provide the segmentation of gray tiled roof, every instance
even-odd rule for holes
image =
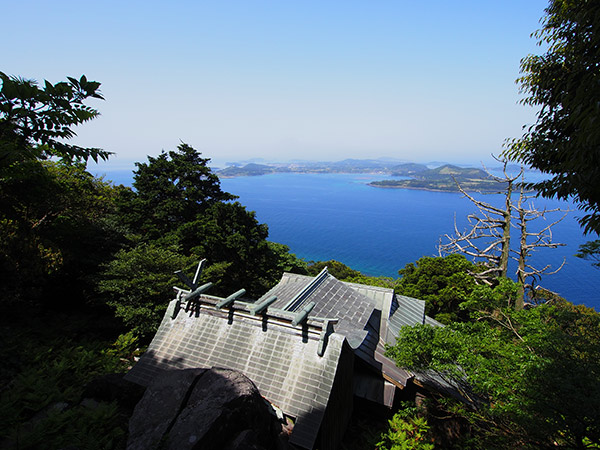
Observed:
[[[394,295],[393,289],[376,286],[363,285],[355,283],[344,282],[344,284],[352,288],[362,295],[372,300],[375,308],[382,310],[383,307],[387,299],[388,303]]]
[[[389,321],[390,315],[397,309],[398,303],[393,289],[375,286],[371,286],[345,282],[344,284],[354,289],[362,295],[371,300],[375,309],[375,311],[379,313],[379,326],[374,328],[380,340],[386,341],[388,335]]]
[[[278,284],[253,304],[236,300],[235,307],[219,310],[214,306],[224,299],[203,294],[187,305],[196,305],[194,311],[186,312],[176,308],[176,299],[171,303],[148,350],[128,374],[127,379],[147,386],[155,375],[162,370],[203,367],[221,367],[239,370],[253,380],[263,395],[287,414],[296,417],[296,423],[289,442],[310,450],[314,444],[328,402],[344,342],[348,342],[355,355],[368,364],[372,370],[397,387],[403,387],[413,375],[395,366],[394,362],[385,356],[385,342],[394,342],[400,326],[434,321],[424,315],[424,302],[404,296],[396,297],[391,289],[341,282],[325,271],[316,277],[285,273]],[[292,322],[297,313],[313,302],[314,306],[304,324],[293,326]],[[252,309],[274,296],[278,297],[265,314],[252,315]],[[323,319],[337,319],[332,331]],[[323,328],[330,329],[328,339],[324,340]],[[325,352],[319,357],[319,351],[325,341]],[[179,311],[174,319],[173,311]]]
[[[235,314],[232,319],[227,310],[218,312],[211,306],[202,306],[198,314],[181,311],[175,319],[171,319],[176,302],[172,301],[158,331],[148,350],[127,375],[127,379],[143,385],[148,385],[155,375],[162,370],[199,367],[221,367],[239,370],[253,380],[263,395],[286,413],[297,418],[290,442],[305,448],[312,448],[328,401],[343,343],[344,337],[334,333],[330,335],[324,355],[320,358],[317,354],[319,334],[313,331],[303,332],[301,326],[295,327],[281,321],[267,321],[265,331],[265,322],[261,316],[254,317],[249,314]]]
[[[404,369],[397,367],[394,361],[385,356],[385,342],[380,338],[378,330],[378,317],[373,315],[367,326],[367,336],[359,347],[355,350],[355,354],[374,368],[381,372],[384,378],[391,382],[399,388],[405,387],[409,379],[413,377],[412,373]]]
[[[311,301],[315,301],[316,304],[310,316],[326,318],[336,318],[340,320],[335,329],[343,334],[343,330],[363,330],[367,323],[374,309],[373,301],[348,285],[327,274],[322,281],[298,304],[294,305],[294,310],[298,310]],[[273,304],[273,308],[283,308],[310,283],[314,280],[314,277],[285,273],[281,282],[260,298],[259,302],[274,295],[279,299]]]
[[[406,370],[396,367],[395,363],[385,356],[385,343],[394,344],[400,328],[405,325],[412,325],[426,323],[436,326],[441,324],[425,315],[425,301],[394,294],[393,289],[339,281],[328,274],[304,301],[316,301],[317,305],[310,314],[325,317],[335,317],[341,320],[335,328],[338,332],[345,335],[355,354],[378,370],[388,379],[398,386],[404,386],[413,375]],[[286,273],[279,284],[262,297],[260,301],[276,294],[279,299],[272,305],[281,309],[292,298],[313,281],[314,277]]]

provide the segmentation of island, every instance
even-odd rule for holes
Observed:
[[[375,181],[368,184],[371,186],[381,188],[390,188],[413,189],[449,192],[459,192],[458,182],[464,191],[475,191],[490,192],[501,191],[506,188],[506,183],[497,180],[485,171],[481,169],[471,168],[463,168],[448,164],[440,167],[426,170],[411,174],[410,178]]]
[[[396,160],[376,159],[345,159],[345,160],[333,162],[323,162],[303,161],[284,163],[275,163],[261,164],[252,162],[247,164],[229,163],[229,167],[217,171],[218,176],[222,178],[228,178],[242,176],[257,176],[275,173],[311,173],[315,174],[324,173],[365,173],[388,174],[396,176],[410,176],[428,169],[427,165],[408,162],[400,162]]]
[[[228,167],[215,171],[220,178],[230,178],[244,176],[257,176],[278,173],[297,173],[322,174],[343,173],[350,174],[357,173],[387,175],[395,178],[369,182],[369,186],[380,188],[411,189],[447,192],[459,192],[458,183],[464,191],[496,192],[505,190],[506,183],[498,180],[484,170],[471,167],[461,167],[451,164],[437,163],[440,167],[430,168],[433,164],[428,165],[410,162],[402,162],[390,159],[346,159],[341,161],[331,162],[300,161],[276,163],[259,163],[255,162],[241,163],[228,163]],[[521,167],[509,166],[508,170],[512,173],[518,173]]]

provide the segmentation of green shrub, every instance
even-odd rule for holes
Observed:
[[[7,437],[8,441],[13,443],[16,448],[22,449],[61,448],[74,447],[89,450],[111,450],[125,447],[127,432],[127,418],[120,413],[116,402],[109,403],[101,402],[96,405],[88,406],[79,405],[62,410],[50,410],[46,416],[30,424],[17,426],[11,430]]]
[[[106,296],[108,305],[114,308],[116,316],[122,319],[127,326],[138,334],[147,335],[155,331],[159,324],[169,302],[174,298],[173,285],[182,284],[174,274],[176,270],[183,270],[190,273],[195,262],[195,258],[183,256],[176,247],[164,248],[151,243],[139,245],[132,249],[119,251],[116,255],[115,259],[108,264],[104,272],[104,278],[99,284],[99,291]]]
[[[388,430],[381,434],[379,442],[375,445],[377,450],[434,450],[433,440],[429,434],[429,426],[426,418],[417,416],[415,408],[408,408],[395,414],[389,422],[389,426]]]
[[[12,448],[61,448],[72,446],[88,449],[101,449],[124,448],[127,430],[127,413],[119,410],[116,404],[103,402],[86,405],[80,404],[82,394],[87,383],[98,376],[109,373],[124,372],[137,351],[137,339],[131,332],[121,336],[111,345],[100,341],[85,339],[52,338],[58,332],[49,328],[24,332],[15,330],[2,336],[4,345],[0,350],[0,358],[10,354],[10,370],[2,371],[0,398],[0,442]]]

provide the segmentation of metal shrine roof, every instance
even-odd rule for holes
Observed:
[[[146,386],[162,370],[202,367],[221,367],[239,370],[246,375],[256,384],[263,396],[286,413],[297,418],[291,441],[305,448],[312,448],[328,401],[344,339],[340,334],[330,333],[327,337],[327,344],[321,357],[319,351],[325,322],[313,322],[293,327],[289,319],[253,314],[246,305],[236,305],[236,311],[215,309],[216,301],[204,297],[201,302],[186,310],[182,309],[173,317],[180,306],[175,299],[170,304],[157,333],[147,351],[127,375],[127,379]]]
[[[277,296],[277,300],[272,307],[292,312],[300,310],[311,302],[316,302],[310,316],[335,318],[339,320],[336,328],[337,332],[360,330],[364,329],[374,309],[373,303],[354,289],[333,277],[324,269],[320,274],[314,277],[285,273],[279,283],[258,300],[258,303],[271,296]]]
[[[441,326],[442,324],[425,315],[425,301],[412,298],[401,295],[396,295],[396,303],[392,307],[392,312],[389,318],[389,327],[388,332],[385,338],[388,343],[393,344],[399,333],[400,328],[406,325],[427,324],[434,326]]]
[[[386,342],[394,342],[399,326],[424,322],[424,302],[406,297],[396,297],[391,289],[340,282],[324,270],[316,277],[285,273],[278,284],[255,302],[250,303],[240,300],[243,290],[225,299],[203,294],[211,285],[197,286],[198,271],[193,282],[181,275],[189,290],[177,288],[177,298],[170,303],[159,329],[147,351],[127,375],[128,380],[147,386],[162,370],[204,367],[220,367],[240,370],[253,381],[266,399],[297,420],[289,442],[307,449],[313,447],[327,406],[343,347],[347,345],[374,373],[386,380],[385,405],[393,401],[393,386],[402,387],[414,376],[409,372],[399,368],[384,355]],[[366,391],[373,391],[375,378],[365,379],[362,388]]]

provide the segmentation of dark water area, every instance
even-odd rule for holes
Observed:
[[[221,179],[222,189],[238,196],[241,203],[256,213],[257,219],[269,225],[269,239],[289,246],[292,252],[308,261],[336,259],[368,275],[397,277],[399,269],[423,256],[437,256],[437,246],[443,234],[453,234],[455,218],[459,230],[463,231],[467,224],[466,216],[477,211],[475,206],[459,193],[453,193],[400,189],[385,189],[368,186],[369,181],[391,178],[384,175],[371,174],[287,174]],[[579,245],[594,237],[584,238],[576,219],[581,213],[570,203],[539,198],[532,200],[538,209],[571,209],[566,218],[552,228],[554,242],[560,242],[567,245],[554,249],[540,248],[531,259],[532,265],[540,268],[549,265],[553,271],[565,261],[563,268],[556,274],[543,277],[540,284],[577,304],[584,304],[600,312],[600,270],[593,268],[590,262],[574,257]],[[563,215],[557,213],[531,223],[531,230],[540,229]],[[131,173],[109,173],[107,177],[118,183],[131,184]],[[479,195],[475,197],[500,206],[504,200],[498,195]]]

